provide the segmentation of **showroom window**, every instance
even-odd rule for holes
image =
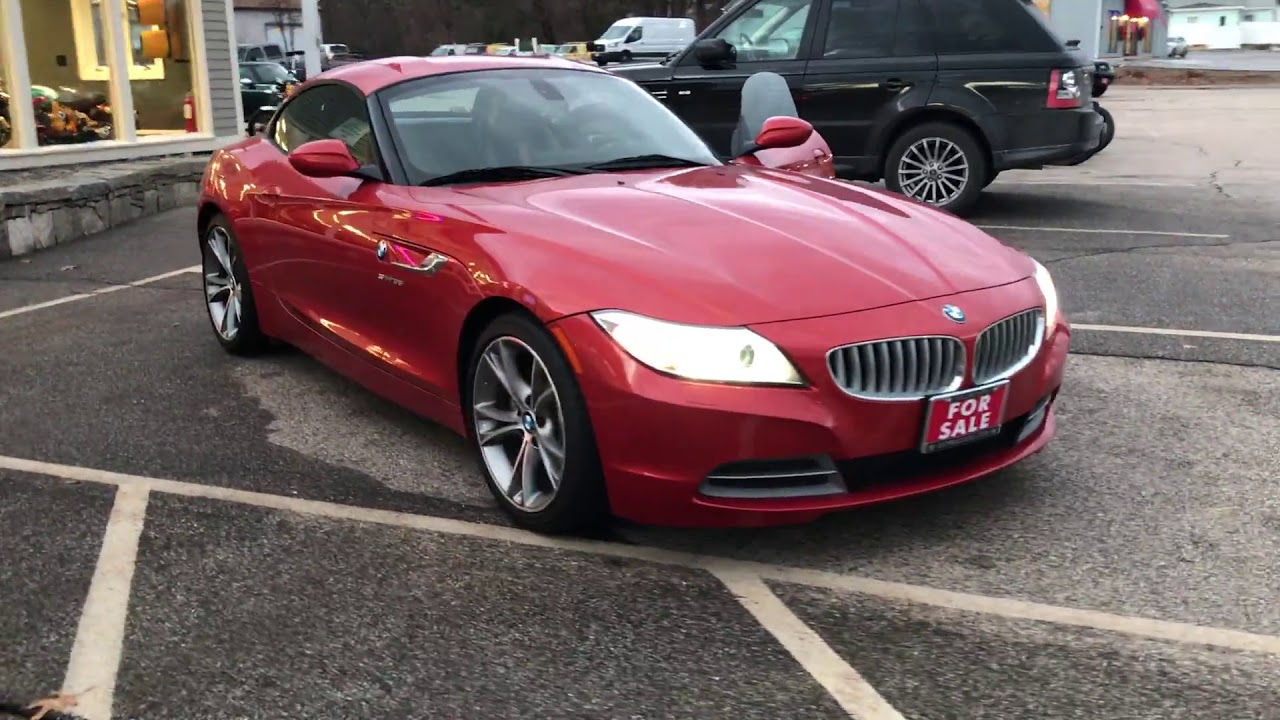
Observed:
[[[200,0],[0,0],[4,45],[0,47],[1,90],[10,95],[15,86],[31,94],[31,118],[14,102],[0,124],[0,148],[24,151],[61,146],[98,146],[111,141],[127,143],[191,138],[196,134],[209,134],[201,121],[203,79],[197,76],[198,27],[187,7],[200,8]]]

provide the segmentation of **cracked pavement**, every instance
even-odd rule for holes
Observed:
[[[1248,652],[1000,614],[994,607],[1002,597],[1076,609],[1280,636],[1280,343],[1217,338],[1075,330],[1057,437],[1047,450],[1006,473],[924,498],[829,516],[811,525],[767,530],[679,531],[619,524],[610,539],[631,549],[657,548],[909,584],[925,602],[910,601],[770,580],[772,592],[906,719],[1280,719],[1280,653]],[[114,716],[144,720],[253,717],[576,718],[844,718],[850,716],[721,582],[700,569],[428,530],[152,491],[130,588]],[[425,516],[505,528],[460,441],[289,351],[245,362],[223,355],[211,336],[194,273],[8,317],[22,306],[121,285],[196,264],[193,211],[180,209],[0,267],[0,455],[179,481],[197,487]],[[1086,166],[1003,176],[986,192],[973,222],[1051,266],[1071,322],[1280,336],[1280,207],[1260,201],[1272,147],[1244,153],[1247,139],[1193,136],[1202,119],[1175,118],[1179,91],[1116,89],[1118,138]],[[0,695],[30,700],[58,689],[67,667],[114,498],[110,486],[0,469],[0,638]],[[1158,152],[1147,132],[1168,132],[1181,143]],[[971,606],[946,605],[939,590],[971,594]],[[1247,117],[1233,134],[1265,145]]]

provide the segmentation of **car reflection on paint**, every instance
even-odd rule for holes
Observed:
[[[1047,269],[964,221],[895,194],[778,168],[809,166],[825,145],[807,123],[745,96],[734,158],[718,158],[692,130],[636,84],[590,66],[556,58],[448,57],[394,58],[343,65],[305,83],[284,105],[265,133],[214,153],[204,178],[198,219],[209,317],[220,345],[236,355],[262,352],[275,340],[295,345],[351,379],[469,438],[496,502],[522,526],[544,532],[581,532],[616,516],[654,524],[718,526],[805,522],[827,512],[936,490],[992,473],[1041,450],[1055,433],[1054,402],[1061,384],[1070,333]],[[779,81],[766,76],[748,85],[766,89]]]

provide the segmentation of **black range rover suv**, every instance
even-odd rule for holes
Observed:
[[[829,141],[842,179],[885,180],[888,188],[962,216],[1002,170],[1038,168],[1077,157],[1099,143],[1102,124],[1091,97],[1093,59],[1064,44],[1045,24],[1042,13],[1028,0],[739,0],[684,50],[659,63],[620,66],[611,70],[638,83],[676,112],[718,152],[727,156],[738,113],[739,94],[748,75],[765,70],[786,77],[800,113]]]

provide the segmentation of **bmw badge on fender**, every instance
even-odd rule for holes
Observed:
[[[644,523],[687,526],[752,526],[805,522],[829,512],[925,493],[990,475],[1043,449],[1052,437],[1070,335],[1051,276],[1043,266],[963,220],[897,194],[786,169],[804,167],[821,141],[807,122],[789,115],[758,118],[741,156],[725,161],[673,113],[636,84],[592,66],[557,58],[464,56],[390,58],[342,65],[310,79],[285,100],[265,132],[214,152],[202,183],[197,227],[206,288],[202,309],[223,349],[241,355],[268,351],[277,340],[295,346],[370,389],[466,437],[496,503],[522,527],[553,533],[584,531],[617,516]]]

